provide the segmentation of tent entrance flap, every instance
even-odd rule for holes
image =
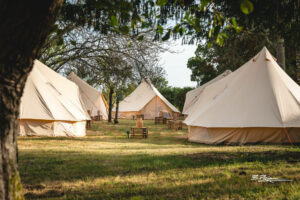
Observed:
[[[142,112],[140,113],[144,115],[144,119],[155,119],[153,118],[158,117],[160,112],[163,111],[169,113],[169,117],[170,115],[171,117],[174,112],[161,100],[158,96],[156,96],[148,103],[144,107],[141,111]]]

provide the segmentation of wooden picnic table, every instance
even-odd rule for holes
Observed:
[[[155,117],[155,124],[167,124],[167,118],[161,117]]]
[[[140,137],[144,138],[148,138],[148,128],[145,127],[141,128],[135,127],[131,127],[131,138]]]
[[[178,130],[182,130],[182,128],[183,124],[181,120],[169,120],[168,123],[168,127],[169,129]]]
[[[98,115],[94,117],[94,120],[97,121],[102,121],[103,120],[103,116],[102,115]]]

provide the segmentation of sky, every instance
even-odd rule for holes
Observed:
[[[196,45],[183,45],[181,44],[181,40],[177,40],[177,41],[172,42],[170,47],[171,51],[175,51],[177,53],[173,53],[167,52],[161,53],[161,64],[164,68],[166,72],[168,81],[170,86],[181,87],[190,86],[195,87],[197,82],[193,82],[190,80],[191,70],[187,68],[187,62],[190,57],[194,56],[194,53],[196,49]]]

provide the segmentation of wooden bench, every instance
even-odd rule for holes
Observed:
[[[144,138],[148,138],[148,128],[143,127],[143,128],[132,127],[131,130],[131,138],[140,137]]]
[[[167,124],[167,118],[161,117],[155,117],[155,124]]]
[[[181,122],[183,121],[177,120],[169,120],[168,123],[168,127],[169,129],[178,130],[182,130],[183,123]]]

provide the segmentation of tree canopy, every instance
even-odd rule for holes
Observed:
[[[221,46],[214,44],[207,46],[207,44],[211,39],[209,36],[210,29],[206,30],[207,34],[203,36],[204,41],[199,44],[194,57],[190,59],[187,65],[192,71],[191,79],[203,83],[221,73],[227,69],[235,70],[251,58],[265,45],[277,59],[279,63],[294,80],[297,80],[297,52],[300,53],[299,44],[300,39],[299,34],[300,27],[299,16],[300,5],[295,1],[290,0],[284,1],[277,1],[255,0],[251,1],[254,7],[252,12],[247,15],[241,13],[239,4],[236,4],[236,1],[218,0],[213,2],[222,12],[224,17],[233,17],[233,23],[238,23],[244,29],[238,33],[231,29],[225,30],[227,38]]]
[[[160,93],[167,99],[167,100],[181,111],[183,110],[183,108],[186,96],[186,93],[195,88],[189,87],[185,87],[181,88],[177,87],[165,86],[167,87],[159,88]]]

